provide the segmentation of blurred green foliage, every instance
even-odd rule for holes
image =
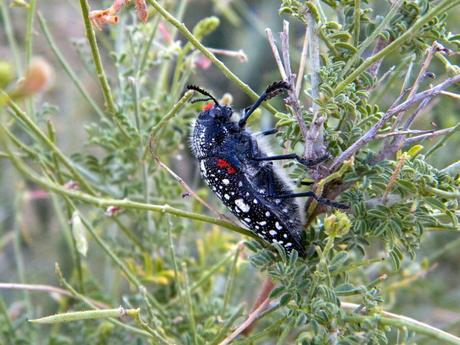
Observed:
[[[0,189],[0,283],[43,284],[38,292],[27,291],[24,285],[0,292],[0,344],[165,344],[219,344],[245,320],[267,277],[276,285],[269,295],[271,302],[248,335],[237,338],[234,344],[382,344],[459,343],[440,332],[419,326],[382,312],[389,310],[421,320],[459,336],[458,323],[460,319],[458,268],[459,195],[458,154],[458,94],[436,96],[409,129],[426,131],[408,134],[413,137],[449,127],[448,133],[426,141],[393,147],[399,137],[388,134],[403,127],[396,115],[377,130],[378,137],[332,171],[315,180],[316,191],[350,205],[350,211],[329,213],[309,202],[305,238],[308,257],[288,256],[280,246],[270,247],[250,238],[243,247],[239,227],[225,221],[203,216],[226,211],[199,179],[198,169],[188,150],[189,128],[203,105],[186,102],[183,89],[190,82],[209,88],[216,97],[230,91],[237,110],[252,102],[241,92],[248,83],[257,92],[279,76],[263,31],[266,26],[278,31],[284,18],[291,23],[291,61],[294,72],[299,67],[307,17],[311,13],[320,42],[321,69],[313,72],[308,61],[300,94],[301,115],[309,127],[318,115],[325,119],[323,136],[329,153],[336,158],[372,129],[394,104],[405,102],[434,41],[442,45],[425,72],[435,79],[422,78],[418,92],[457,74],[459,37],[455,30],[458,1],[312,1],[284,0],[279,2],[235,1],[162,1],[161,6],[185,26],[176,27],[171,20],[152,9],[147,23],[139,23],[132,5],[119,12],[119,23],[94,33],[89,25],[86,0],[80,0],[84,21],[77,5],[59,1],[41,2],[30,0],[27,7],[10,8],[8,0],[1,0],[1,41],[5,56],[0,63]],[[304,143],[293,109],[276,100],[276,117],[266,112],[251,124],[264,129],[273,123],[280,130],[272,142],[275,151],[300,151]],[[140,308],[140,317],[102,318],[44,325],[31,324],[27,320],[71,310],[112,309],[121,305],[128,310]],[[32,80],[29,46],[34,55],[43,55],[54,69],[55,86],[45,92],[41,87],[19,97],[17,92]],[[245,64],[230,55],[217,56],[241,80],[237,83],[204,56],[197,45],[183,39],[186,26],[205,47],[232,50],[244,49],[250,61]],[[303,167],[290,163],[283,165],[295,182],[313,178]],[[312,101],[312,73],[320,75],[319,98]],[[68,293],[50,294],[50,287],[59,285]],[[180,176],[180,182],[161,165],[166,164]],[[112,4],[106,1],[94,9],[107,8]],[[411,107],[404,120],[412,115],[416,107]],[[213,206],[210,211],[197,197]],[[383,50],[382,59],[371,60]]]

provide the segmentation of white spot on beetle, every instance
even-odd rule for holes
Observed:
[[[224,197],[225,199],[229,200],[230,198],[231,197],[227,194],[225,194]]]
[[[205,164],[204,160],[201,160],[200,164],[201,170],[202,173],[205,178],[207,175],[206,167]]]
[[[224,185],[227,185],[231,182],[227,179],[223,179],[222,182]]]
[[[257,199],[254,199],[253,202],[255,204],[259,203],[258,202]]]
[[[260,222],[257,223],[263,226],[267,224],[267,222],[265,221],[262,221]]]
[[[269,231],[270,235],[274,236],[278,234],[277,233],[275,230],[271,230]]]
[[[285,213],[288,213],[287,207],[286,209],[285,207],[282,211]]]
[[[284,238],[288,238],[288,235],[286,234],[283,235]]]
[[[249,218],[245,218],[243,219],[247,222],[251,222],[251,219]]]
[[[293,245],[291,244],[293,243],[289,242],[284,246],[289,247]]]
[[[269,217],[271,215],[269,211],[266,211],[265,214],[265,216]]]
[[[239,181],[238,183],[238,187],[242,187],[243,185],[242,181]]]
[[[281,230],[283,227],[278,223],[280,222],[276,222],[275,225],[275,227],[279,230]]]
[[[246,213],[249,212],[250,208],[250,206],[249,206],[245,203],[243,199],[239,199],[235,200],[235,203],[241,210],[242,211]]]

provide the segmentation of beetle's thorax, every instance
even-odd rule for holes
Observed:
[[[238,132],[241,131],[238,126],[231,118],[233,113],[230,107],[224,106],[215,106],[209,110],[202,111],[199,115],[193,126],[193,129],[191,135],[191,147],[196,158],[201,159],[212,156],[215,152],[219,152],[221,147],[224,145],[227,140]]]

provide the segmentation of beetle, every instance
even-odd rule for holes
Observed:
[[[301,240],[303,221],[303,205],[297,197],[312,197],[319,203],[339,208],[348,208],[344,205],[318,196],[311,191],[294,193],[294,186],[281,168],[273,162],[292,158],[307,167],[311,167],[329,158],[327,155],[311,160],[303,158],[294,153],[290,154],[274,155],[260,145],[258,137],[274,134],[278,130],[272,129],[255,134],[246,129],[247,122],[252,113],[265,101],[290,88],[289,84],[283,81],[277,81],[268,86],[254,104],[244,109],[239,120],[235,119],[234,112],[230,106],[221,104],[208,92],[197,86],[189,85],[187,89],[196,91],[207,97],[192,100],[191,102],[212,101],[199,114],[193,125],[190,139],[192,152],[198,161],[202,178],[217,196],[238,219],[261,238],[271,243],[278,243],[289,253],[295,248],[301,256],[306,254]]]

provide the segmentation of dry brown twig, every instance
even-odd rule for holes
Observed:
[[[360,138],[356,141],[347,149],[343,152],[335,159],[330,167],[330,171],[335,171],[341,166],[344,161],[348,159],[360,149],[375,138],[379,129],[391,118],[396,115],[407,110],[416,104],[428,98],[434,97],[441,93],[445,89],[453,84],[460,82],[460,74],[447,79],[443,82],[425,91],[414,94],[411,98],[400,104],[391,107],[377,123],[376,123]]]
[[[254,311],[249,314],[247,318],[238,328],[222,341],[219,345],[226,345],[230,344],[233,340],[241,334],[249,327],[253,324],[254,321],[258,319],[258,318],[263,312],[270,302],[269,298],[266,298]]]

